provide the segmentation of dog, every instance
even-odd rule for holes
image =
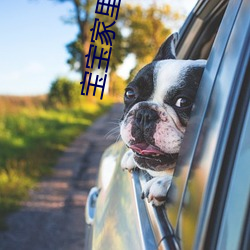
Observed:
[[[206,64],[206,60],[182,60],[176,59],[175,47],[178,40],[178,33],[174,33],[163,43],[152,62],[141,69],[125,89],[124,100],[125,106],[123,115],[120,124],[120,133],[122,139],[129,149],[122,158],[121,167],[130,171],[136,167],[147,171],[152,178],[142,188],[142,198],[147,197],[149,202],[157,206],[164,204],[166,200],[167,193],[171,183],[179,152],[195,97],[204,68]]]

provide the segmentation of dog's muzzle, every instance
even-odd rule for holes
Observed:
[[[152,127],[152,125],[156,123],[159,118],[158,113],[154,110],[144,108],[146,109],[140,109],[136,111],[135,116],[135,125],[142,131],[151,127]]]

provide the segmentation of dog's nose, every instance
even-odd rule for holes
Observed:
[[[158,114],[155,110],[147,109],[140,109],[136,112],[135,117],[135,121],[136,125],[141,129],[144,129],[149,127],[159,118]]]

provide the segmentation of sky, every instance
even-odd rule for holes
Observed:
[[[55,3],[49,0],[1,0],[0,5],[0,95],[38,95],[48,93],[51,83],[58,77],[65,76],[74,80],[80,80],[80,75],[70,70],[69,66],[66,62],[69,57],[65,45],[74,40],[78,32],[77,26],[73,25],[65,24],[62,19],[68,16],[72,7],[70,3]],[[196,0],[161,0],[162,2],[174,4],[176,8],[181,8],[188,12],[192,7]],[[120,69],[120,73],[125,76],[128,74],[124,71],[129,67],[125,66]],[[157,1],[148,1],[142,1],[150,3]],[[129,62],[129,59],[124,61]]]

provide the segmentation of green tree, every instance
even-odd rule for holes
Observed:
[[[115,94],[118,88],[114,84],[125,84],[121,81],[116,82],[117,80],[116,71],[119,65],[121,65],[127,55],[131,53],[135,54],[136,58],[136,67],[131,70],[131,77],[144,65],[150,62],[156,53],[161,44],[172,31],[166,27],[166,19],[174,17],[169,5],[153,5],[147,6],[123,4],[120,8],[119,13],[119,17],[115,24],[110,29],[115,32],[116,37],[113,43],[111,57],[109,67],[110,85],[110,93]],[[95,12],[96,0],[53,0],[59,2],[71,2],[74,7],[73,15],[70,19],[79,26],[79,33],[76,39],[67,45],[67,49],[70,55],[68,62],[72,69],[81,72],[82,78],[83,79],[85,71],[86,60],[85,56],[89,51],[90,42],[92,34],[90,30],[93,26],[96,17],[107,25],[111,24],[115,20],[108,16],[100,15],[96,15]],[[98,40],[94,42],[98,49],[97,54],[100,53],[101,48],[108,50],[110,46],[106,46]],[[106,64],[104,62],[101,67],[104,68]],[[114,82],[112,78],[116,79]]]
[[[169,5],[163,5],[159,7],[155,5],[152,5],[146,8],[139,5],[135,6],[129,5],[124,5],[121,15],[121,18],[127,30],[128,35],[126,37],[126,52],[127,54],[131,53],[135,54],[137,63],[135,67],[131,72],[131,78],[137,72],[139,68],[151,62],[156,53],[163,42],[171,33],[171,29],[166,27],[165,23],[168,18],[172,17],[171,9]]]
[[[124,100],[122,99],[125,87],[126,87],[126,81],[118,75],[117,74],[116,72],[112,72],[111,76],[110,74],[109,89],[109,94],[115,97],[120,101]]]
[[[111,30],[115,33],[115,38],[112,42],[112,50],[111,57],[109,63],[109,79],[111,79],[109,86],[109,92],[115,95],[120,88],[115,86],[114,83],[116,81],[112,81],[112,77],[113,78],[117,79],[116,71],[118,66],[122,64],[126,55],[126,49],[125,44],[126,42],[123,37],[121,31],[121,22],[117,22],[108,29]],[[81,63],[82,53],[81,49],[82,43],[78,34],[78,38],[67,45],[65,45],[71,57],[67,61],[71,68],[72,69],[77,71],[81,71],[81,66],[80,68]],[[102,44],[100,39],[97,39],[94,44],[97,46],[97,55],[99,55],[102,48],[104,48],[104,51],[109,51],[110,45],[106,45],[105,42]],[[97,18],[107,26],[111,24],[115,20],[108,16],[100,15],[95,15],[95,18]],[[101,65],[100,73],[102,74],[106,66],[106,62],[103,62]],[[89,42],[90,42],[92,34],[89,29]],[[103,32],[103,28],[101,24],[99,32]],[[98,69],[97,68],[97,63],[94,64],[94,70]],[[119,81],[117,84],[123,85],[123,81]],[[90,26],[90,30],[94,25],[94,19],[93,22]]]
[[[108,29],[112,31],[115,33],[115,38],[112,42],[112,48],[111,59],[109,63],[109,69],[111,72],[116,71],[118,66],[122,63],[126,55],[126,51],[124,43],[125,43],[124,37],[122,35],[120,25],[117,25],[117,21],[113,26]],[[68,62],[72,70],[80,71],[81,70],[80,65],[81,65],[80,61],[82,56],[81,46],[82,48],[82,42],[79,35],[78,36],[75,40],[70,43],[66,45],[66,47],[70,55],[70,57],[67,62]],[[110,46],[110,44],[106,45],[104,41],[103,45],[100,40],[101,39],[97,39],[94,44],[95,45],[97,46],[97,55],[99,55],[102,47],[105,51],[109,50]],[[114,20],[108,16],[100,15],[95,15],[95,18],[97,18],[107,26],[111,24]],[[102,68],[106,68],[106,64],[105,62],[101,64]],[[94,24],[94,19],[90,26],[90,29],[93,28]],[[91,31],[89,29],[89,43],[91,39],[90,33],[92,35]],[[102,24],[99,31],[102,32],[103,30]],[[94,65],[94,69],[96,69],[98,65]]]
[[[62,77],[55,80],[52,84],[49,92],[48,97],[49,104],[55,107],[60,107],[64,106],[68,107],[72,107],[79,104],[81,96],[79,94],[79,82],[77,82],[77,83],[66,78]]]

